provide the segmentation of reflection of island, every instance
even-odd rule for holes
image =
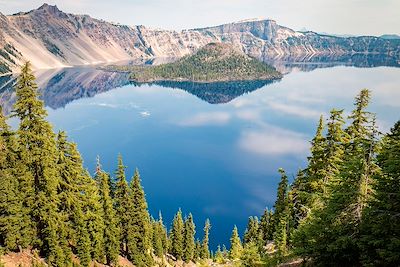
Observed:
[[[56,109],[64,107],[69,103],[75,100],[86,97],[92,97],[99,93],[107,91],[117,87],[123,86],[129,83],[128,78],[128,74],[123,73],[107,72],[102,71],[91,68],[68,68],[56,71],[48,71],[36,73],[38,86],[39,86],[40,98],[44,100],[46,106]],[[15,101],[15,93],[13,88],[16,81],[15,77],[11,76],[6,76],[0,77],[0,97],[3,109],[7,115],[11,110],[12,106]]]
[[[162,81],[158,82],[148,83],[150,85],[156,85],[164,87],[173,88],[177,88],[185,91],[211,104],[218,104],[227,103],[236,98],[244,94],[249,93],[269,84],[273,83],[275,81],[264,81],[246,81],[224,82],[203,83],[197,82],[188,82]],[[138,83],[132,82],[133,85],[138,86],[145,84],[146,83]]]

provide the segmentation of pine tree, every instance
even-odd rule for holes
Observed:
[[[201,244],[201,241],[198,239],[196,239],[195,243],[195,247],[194,260],[196,261],[202,257],[200,257],[201,255],[202,248]]]
[[[278,251],[278,255],[285,255],[287,250],[288,232],[289,209],[288,196],[288,179],[286,174],[283,169],[279,169],[281,176],[281,180],[278,186],[277,199],[274,206],[274,213],[273,217],[274,229],[274,233],[273,238]]]
[[[168,245],[167,234],[166,229],[164,225],[162,217],[161,212],[159,212],[159,218],[158,220],[154,220],[152,221],[153,231],[152,230],[153,236],[152,241],[154,254],[159,257],[161,257],[165,254],[167,253]]]
[[[381,153],[377,156],[378,164],[381,169],[381,173],[375,173],[372,177],[374,181],[373,188],[375,190],[374,197],[369,206],[364,212],[362,223],[362,236],[361,240],[362,254],[362,259],[365,266],[400,266],[400,257],[399,253],[400,249],[400,121],[398,121],[391,130],[383,139]]]
[[[243,248],[241,242],[236,225],[235,224],[230,240],[230,248],[229,255],[230,259],[235,260],[237,260],[241,258]]]
[[[253,242],[249,242],[244,245],[244,248],[241,256],[242,266],[249,267],[257,266],[261,261],[261,257],[258,248],[257,244]]]
[[[192,214],[189,214],[184,223],[184,251],[183,260],[188,263],[190,261],[194,259],[195,249],[195,225],[193,221],[193,217]]]
[[[129,253],[128,258],[133,261],[136,266],[148,266],[152,264],[151,249],[151,236],[152,238],[150,219],[149,213],[144,191],[142,187],[139,172],[136,168],[135,173],[130,185],[131,191],[131,200],[133,204],[133,210],[131,213],[132,219],[131,217],[132,222],[130,226],[128,236],[132,236],[134,238],[132,240],[128,239],[128,251]]]
[[[85,204],[85,200],[84,196],[87,182],[85,170],[83,169],[82,160],[77,150],[76,145],[67,141],[67,137],[64,132],[60,132],[57,137],[57,146],[59,154],[57,163],[61,179],[59,189],[59,194],[60,204],[58,210],[61,214],[63,216],[68,240],[75,245],[82,266],[89,266],[91,259],[90,253],[91,251],[91,244],[83,210]]]
[[[125,169],[121,154],[118,157],[118,166],[116,172],[115,195],[114,193],[115,206],[116,214],[119,221],[120,237],[119,236],[120,244],[120,250],[123,256],[128,256],[128,240],[133,241],[133,235],[129,235],[130,233],[130,228],[132,224],[132,214],[131,214],[134,209],[129,186],[126,180]]]
[[[173,220],[172,227],[170,235],[171,243],[171,254],[180,261],[183,257],[184,247],[184,235],[183,237],[184,231],[184,223],[182,217],[182,213],[180,209],[179,209]]]
[[[104,234],[106,225],[105,225],[102,199],[98,185],[97,181],[93,180],[87,173],[84,175],[85,181],[85,194],[82,194],[83,201],[84,205],[83,208],[85,220],[85,223],[91,243],[91,258],[100,262],[103,262],[105,257],[105,241]]]
[[[327,183],[326,174],[326,168],[327,164],[325,155],[326,151],[326,140],[323,134],[324,127],[323,116],[321,116],[319,122],[316,133],[311,143],[311,155],[308,159],[308,166],[304,171],[300,171],[297,176],[293,185],[293,195],[295,199],[296,219],[299,222],[305,218],[312,211],[310,210],[321,208],[323,203],[322,198],[324,191],[326,181]]]
[[[261,217],[259,227],[260,237],[262,242],[261,246],[266,246],[269,240],[270,242],[273,238],[273,221],[272,223],[273,212],[267,208],[264,211],[263,215]]]
[[[377,150],[377,132],[373,116],[369,116],[365,109],[368,103],[369,97],[368,91],[364,90],[356,98],[355,109],[350,117],[352,121],[349,127],[346,131],[350,139],[344,144],[345,152],[340,169],[335,178],[336,182],[331,186],[332,190],[331,196],[326,207],[320,216],[324,222],[320,234],[324,239],[318,240],[320,243],[316,255],[317,262],[328,263],[334,260],[341,265],[356,265],[359,261],[360,254],[358,242],[360,235],[360,226],[362,214],[371,196],[371,176],[378,171],[375,161],[375,157]]]
[[[259,245],[260,241],[260,237],[259,224],[258,218],[256,216],[252,217],[253,216],[249,217],[247,228],[246,228],[243,240],[244,240],[244,244],[252,242],[255,244]]]
[[[95,177],[98,185],[100,198],[100,202],[102,206],[102,212],[104,224],[103,242],[104,246],[104,250],[106,261],[108,265],[116,263],[118,255],[119,249],[119,241],[118,239],[119,233],[117,225],[117,220],[116,213],[113,206],[113,202],[110,194],[109,175],[102,170],[99,160],[98,160],[96,172]]]
[[[27,172],[24,167],[19,161],[17,156],[15,135],[7,124],[6,119],[3,115],[1,105],[0,107],[0,192],[0,246],[7,250],[16,251],[19,247],[26,248],[33,238],[31,231],[32,227],[29,211],[23,204],[23,196],[20,193],[18,174]]]
[[[201,251],[200,258],[205,259],[206,259],[210,258],[209,241],[209,232],[211,228],[211,224],[209,219],[206,219],[204,229],[204,236],[202,242],[202,247]]]
[[[38,238],[34,243],[39,244],[41,251],[47,258],[49,264],[61,266],[69,266],[71,262],[67,245],[66,230],[63,223],[63,219],[57,211],[59,200],[57,192],[60,182],[60,178],[56,164],[57,154],[57,150],[55,142],[55,135],[50,124],[46,120],[46,113],[43,102],[38,99],[37,87],[30,63],[28,62],[21,68],[21,73],[18,79],[16,89],[17,100],[14,107],[13,116],[18,117],[20,121],[18,132],[18,147],[19,155],[24,163],[27,167],[28,173],[20,183],[20,186],[24,185],[29,186],[21,192],[27,196],[27,204],[32,209],[34,221],[37,222],[37,228]],[[31,188],[32,180],[34,192]]]
[[[225,262],[225,260],[223,254],[221,250],[221,246],[219,244],[217,247],[217,250],[214,257],[214,262],[216,262],[218,264],[224,264]]]
[[[312,146],[315,151],[319,151],[324,147],[323,153],[314,153],[308,163],[316,167],[313,168],[307,168],[304,174],[302,171],[294,183],[294,190],[298,189],[303,190],[299,185],[308,178],[308,174],[318,178],[312,180],[317,181],[315,194],[310,198],[306,194],[306,199],[311,199],[311,206],[306,209],[305,215],[302,219],[292,238],[295,249],[295,253],[306,258],[310,257],[314,258],[318,257],[319,251],[323,250],[326,246],[325,238],[329,238],[323,235],[325,228],[329,230],[330,219],[324,209],[330,199],[334,187],[338,182],[338,175],[342,167],[344,154],[345,150],[345,146],[348,142],[349,135],[342,129],[345,122],[343,118],[343,110],[338,110],[332,109],[327,126],[328,131],[326,136],[324,146],[322,143],[322,139],[319,132],[323,130],[321,127],[322,123],[320,122],[314,142]],[[317,164],[320,160],[313,159],[313,155],[319,155],[324,154],[323,163]],[[321,140],[321,142],[317,142],[316,140]]]

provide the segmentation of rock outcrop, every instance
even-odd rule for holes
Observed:
[[[92,18],[87,15],[75,15],[62,12],[55,6],[45,4],[38,9],[7,16],[0,13],[0,74],[11,71],[16,71],[18,66],[25,60],[30,60],[36,69],[54,68],[77,65],[84,65],[127,60],[132,59],[149,59],[159,57],[181,57],[191,53],[211,42],[225,42],[233,44],[251,56],[263,59],[292,56],[334,55],[357,54],[384,54],[393,57],[400,57],[400,39],[387,39],[369,36],[345,38],[319,34],[312,32],[297,32],[291,29],[278,25],[274,20],[252,20],[199,29],[184,30],[180,32],[153,29],[142,26],[130,26],[115,24]]]

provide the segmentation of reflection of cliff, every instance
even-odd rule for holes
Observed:
[[[262,58],[263,61],[274,66],[279,71],[284,74],[290,73],[292,69],[297,69],[301,71],[311,71],[320,68],[327,68],[337,66],[351,66],[365,68],[385,66],[394,67],[400,67],[400,60],[396,57],[380,54],[354,54],[352,55],[329,55],[331,56],[317,55],[308,56],[290,57],[285,56],[270,58]]]
[[[106,72],[89,68],[71,68],[69,69],[63,69],[53,73],[41,73],[37,74],[37,82],[39,86],[39,90],[41,94],[40,98],[44,100],[46,106],[56,109],[60,108],[73,101],[85,97],[92,97],[99,93],[128,84],[128,74],[124,73]],[[15,95],[13,87],[15,84],[15,77],[11,76],[6,76],[0,77],[0,98],[5,113],[9,113],[15,100]]]
[[[236,98],[244,94],[249,93],[269,84],[273,83],[273,81],[251,81],[229,82],[200,83],[196,82],[181,82],[167,81],[158,82],[150,83],[155,85],[172,88],[177,88],[185,91],[211,104],[218,104],[227,103]],[[136,86],[140,86],[142,84],[136,83],[132,83]]]

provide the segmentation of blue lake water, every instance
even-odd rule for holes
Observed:
[[[315,68],[295,67],[291,66],[282,80],[270,84],[254,83],[206,85],[186,84],[160,84],[136,86],[128,83],[126,75],[99,71],[88,68],[77,68],[62,70],[37,72],[38,80],[49,115],[49,119],[57,130],[66,130],[71,140],[77,143],[84,159],[85,165],[93,174],[96,156],[99,155],[104,169],[113,173],[116,167],[117,156],[120,152],[128,168],[127,173],[130,178],[136,166],[140,171],[151,214],[157,216],[160,209],[168,226],[179,207],[185,213],[193,212],[199,237],[201,237],[204,220],[209,217],[212,223],[211,238],[212,249],[221,242],[227,244],[234,224],[239,227],[240,235],[244,231],[248,216],[261,214],[264,208],[273,206],[279,179],[278,168],[283,167],[292,179],[298,169],[305,166],[310,140],[313,136],[320,114],[328,114],[331,108],[345,109],[348,115],[352,108],[354,96],[363,88],[372,89],[372,102],[369,110],[378,114],[378,126],[385,133],[400,117],[400,68],[390,67],[358,68],[346,66]],[[4,84],[12,83],[11,79],[3,83],[0,93],[2,103],[8,111],[15,96]]]

